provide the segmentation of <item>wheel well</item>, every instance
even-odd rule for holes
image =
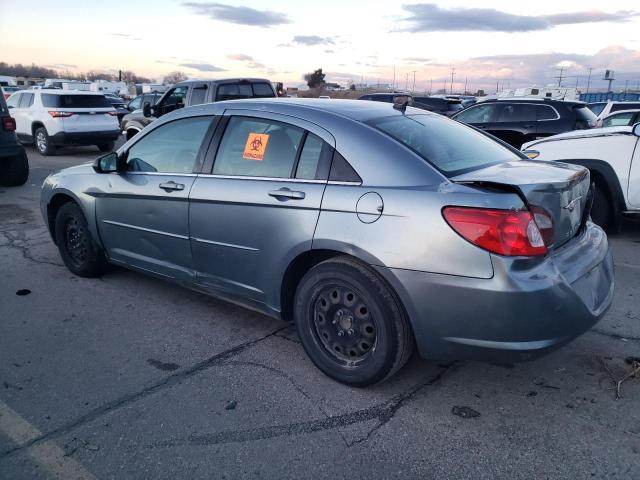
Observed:
[[[44,127],[44,124],[40,122],[34,122],[32,125],[31,129],[32,133],[32,136],[35,136],[35,133],[38,128],[43,127]]]
[[[140,131],[134,128],[127,128],[126,133],[126,140],[130,140],[132,138]]]
[[[49,203],[47,207],[47,217],[49,229],[51,236],[55,244],[56,239],[55,228],[55,219],[58,212],[61,207],[65,204],[71,202],[75,203],[75,200],[71,196],[64,194],[60,193],[53,196]]]
[[[314,266],[324,261],[334,257],[346,255],[342,252],[331,250],[310,250],[301,254],[292,261],[287,268],[283,277],[281,288],[281,315],[284,320],[289,321],[293,320],[293,305],[297,286],[304,275]]]

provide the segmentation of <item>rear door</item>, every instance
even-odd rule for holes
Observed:
[[[188,197],[203,155],[202,146],[209,132],[214,116],[201,116],[175,120],[158,127],[140,137],[124,154],[126,158],[126,171],[118,174],[112,173],[107,189],[96,193],[96,214],[100,236],[111,260],[174,279],[191,279],[193,275],[189,237]]]
[[[289,262],[301,252],[310,249],[328,173],[334,137],[315,125],[287,116],[247,111],[227,111],[216,135],[220,140],[214,157],[212,148],[203,174],[198,176],[190,195],[191,246],[199,285],[232,298],[239,298],[261,310],[275,311],[279,309],[280,280]]]
[[[537,138],[541,138],[553,135],[559,133],[557,121],[560,119],[560,116],[553,106],[547,105],[535,105],[536,115],[536,128],[537,126],[536,135]]]
[[[526,103],[515,103],[499,102],[497,114],[493,123],[487,126],[486,130],[490,133],[518,149],[527,141],[535,140],[536,136],[536,110],[535,105]]]

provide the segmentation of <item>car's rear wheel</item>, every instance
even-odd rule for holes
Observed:
[[[51,140],[47,132],[46,128],[40,127],[36,129],[34,136],[35,138],[35,145],[38,150],[43,156],[47,156],[54,155],[56,149]]]
[[[97,145],[98,149],[102,152],[110,152],[114,149],[115,143],[116,142],[111,141],[109,142],[104,142]]]
[[[339,257],[322,262],[310,269],[302,279],[297,289],[294,304],[294,314],[297,330],[305,350],[317,367],[327,375],[338,381],[354,386],[366,386],[386,379],[404,365],[413,350],[413,338],[408,320],[396,296],[381,278],[367,267],[347,257]]]
[[[27,181],[29,174],[29,168],[28,159],[26,154],[23,150],[20,154],[8,158],[1,162],[0,163],[0,185],[5,186],[18,186],[22,185]]]
[[[56,215],[55,222],[55,238],[61,256],[67,268],[76,275],[84,277],[98,277],[106,271],[108,264],[103,252],[99,245],[94,241],[88,228],[87,222],[81,208],[75,203],[69,202],[61,206]]]
[[[594,184],[594,198],[591,213],[591,220],[605,230],[609,230],[617,222],[615,222],[613,206],[608,189],[597,180]]]

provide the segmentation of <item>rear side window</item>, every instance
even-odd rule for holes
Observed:
[[[8,107],[10,107],[17,108],[20,102],[21,97],[25,94],[18,93],[20,94],[13,94],[6,102]]]
[[[536,112],[535,105],[523,104],[504,104],[500,110],[497,121],[500,122],[515,122],[536,121]]]
[[[448,176],[453,176],[492,164],[516,160],[521,158],[505,147],[484,135],[457,122],[451,121],[439,116],[431,115],[399,115],[371,120],[366,123],[388,135],[414,152]]]
[[[553,120],[558,118],[558,115],[555,110],[551,107],[547,105],[536,105],[535,107],[537,114],[537,120]]]
[[[625,102],[621,103],[613,104],[610,111],[613,112],[617,111],[635,109],[639,109],[640,107],[640,103],[628,102]]]
[[[276,96],[271,85],[266,83],[252,83],[253,93],[254,97],[259,98],[271,98]]]
[[[346,182],[362,183],[362,179],[344,157],[335,150],[332,162],[329,177],[329,181]]]
[[[173,121],[158,127],[143,137],[130,148],[127,153],[127,171],[138,172],[183,173],[191,173],[194,168],[198,152],[211,122],[212,117],[191,117]]]
[[[496,105],[492,104],[486,104],[471,107],[458,114],[455,118],[458,121],[466,123],[487,123],[493,121],[495,113],[495,109]]]
[[[303,135],[303,130],[293,126],[270,120],[245,117],[231,117],[227,126],[219,147],[214,163],[213,174],[237,176],[288,178],[292,176],[298,151]]]
[[[309,133],[306,137],[298,162],[295,178],[302,179],[316,179],[319,162],[324,148],[324,143],[320,138],[313,134]]]
[[[43,106],[51,108],[110,108],[111,104],[105,96],[101,95],[76,95],[70,94],[66,95],[46,94],[41,95]]]

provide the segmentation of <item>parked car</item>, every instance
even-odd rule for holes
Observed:
[[[447,116],[452,116],[464,108],[461,99],[457,99],[444,97],[434,97],[425,96],[421,97],[414,97],[414,106],[426,110],[441,114]]]
[[[640,149],[639,145],[640,123],[632,127],[627,126],[602,128],[571,132],[522,145],[524,153],[532,159],[544,161],[559,161],[589,168],[595,186],[593,207],[591,215],[592,220],[604,228],[616,230],[622,214],[640,213]]]
[[[524,155],[460,123],[404,105],[347,100],[267,99],[223,102],[182,109],[163,116],[115,152],[98,158],[93,165],[75,166],[47,177],[42,188],[42,213],[67,267],[75,274],[88,277],[103,274],[108,262],[149,273],[296,323],[301,342],[312,361],[327,375],[346,384],[363,386],[388,378],[408,360],[414,345],[427,358],[475,358],[506,362],[533,358],[567,343],[599,320],[611,303],[613,292],[613,262],[605,233],[589,220],[590,174],[584,167],[529,161]]]
[[[154,106],[164,93],[162,92],[152,92],[148,93],[144,93],[137,96],[131,100],[127,103],[126,108],[131,112],[142,109],[143,103],[149,103],[150,106]]]
[[[142,102],[142,110],[137,110],[125,116],[122,121],[122,132],[129,140],[152,122],[163,115],[177,109],[189,106],[227,100],[251,98],[276,98],[275,90],[269,80],[258,78],[233,78],[231,79],[187,81],[176,84],[165,92],[155,104],[146,101]]]
[[[16,122],[16,132],[19,140],[24,143],[31,144],[35,143],[37,149],[43,155],[54,155],[57,146],[76,145],[95,145],[103,152],[111,151],[120,133],[117,120],[117,113],[103,94],[98,93],[52,89],[39,89],[13,93],[7,102],[9,108]]]
[[[640,109],[634,109],[630,110],[620,110],[603,117],[600,126],[604,127],[621,126],[631,126],[639,122],[640,122]]]
[[[2,92],[4,100],[6,101],[14,92],[19,91],[19,87],[15,86],[2,86],[0,89]]]
[[[396,104],[400,97],[405,101],[407,101],[409,106],[412,106],[414,103],[414,99],[410,94],[406,93],[398,92],[392,93],[379,93],[367,94],[362,96],[357,99],[360,100],[364,100],[380,102]]]
[[[23,185],[28,178],[29,172],[29,168],[28,159],[23,146],[19,144],[15,131],[16,127],[15,119],[11,117],[5,101],[4,97],[0,95],[0,186],[16,186]]]
[[[122,118],[130,112],[126,104],[125,100],[118,96],[114,94],[104,94],[105,98],[109,101],[111,105],[115,110],[117,115],[118,122],[120,125]]]
[[[545,99],[529,99],[499,98],[481,102],[466,109],[453,116],[455,120],[466,123],[491,134],[518,149],[526,142],[577,129],[585,129],[595,126],[595,116],[584,103],[580,102]]]
[[[587,104],[587,107],[597,116],[602,112],[604,108],[607,104],[607,102],[592,102]]]
[[[624,110],[631,110],[640,109],[640,102],[624,101],[608,101],[605,105],[601,111],[597,116],[596,122],[596,126],[603,126],[603,119],[612,113]]]

